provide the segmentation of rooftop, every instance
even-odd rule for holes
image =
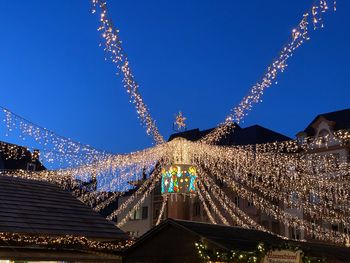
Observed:
[[[259,144],[264,143],[277,142],[291,140],[291,138],[279,133],[266,128],[259,125],[255,125],[244,128],[242,128],[237,124],[235,124],[235,128],[218,143],[220,145],[238,145]],[[193,141],[197,141],[204,137],[213,130],[213,128],[206,130],[201,131],[198,129],[194,129],[186,131],[173,134],[169,137],[169,141],[174,139],[180,137]]]
[[[333,129],[336,131],[339,130],[345,130],[350,129],[350,107],[349,109],[345,109],[337,111],[320,114],[315,117],[312,122],[308,125],[304,131],[308,136],[312,136],[315,135],[315,131],[313,127],[313,124],[319,120],[319,118],[323,118],[329,121],[334,123]]]
[[[102,241],[107,241],[123,239],[127,238],[126,234],[104,218],[82,203],[75,198],[69,193],[61,189],[57,186],[46,182],[0,175],[0,232],[18,233],[59,236],[69,235],[78,236],[84,236],[91,239]]]

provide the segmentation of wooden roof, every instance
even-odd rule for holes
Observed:
[[[237,249],[247,251],[255,250],[256,246],[261,242],[268,246],[277,246],[286,242],[285,240],[271,234],[262,231],[245,229],[238,227],[234,227],[216,224],[217,225],[212,224],[182,220],[168,219],[163,222],[146,233],[137,240],[126,252],[127,257],[132,258],[134,251],[141,251],[145,245],[149,251],[152,244],[156,244],[157,237],[161,236],[162,232],[167,231],[167,229],[172,228],[178,231],[172,235],[180,236],[184,235],[183,233],[189,234],[199,241],[204,240],[218,248],[229,251],[232,249]],[[305,252],[309,255],[315,257],[331,259],[337,262],[346,262],[350,257],[350,249],[346,247],[343,247],[321,243],[287,241],[289,243],[299,246]],[[173,237],[169,236],[169,242],[162,240],[163,247],[157,247],[157,251],[161,251],[171,243]],[[184,249],[192,244],[185,244],[186,240],[182,240],[177,242],[180,243],[183,249]],[[186,239],[190,240],[187,234]],[[178,250],[176,253],[180,253]]]
[[[63,250],[37,248],[33,247],[29,248],[17,247],[2,247],[0,250],[0,258],[23,262],[32,261],[38,261],[45,262],[49,261],[80,262],[101,262],[105,263],[109,262],[118,263],[122,262],[122,259],[120,255],[115,255],[102,253],[98,253],[89,251]]]
[[[43,235],[44,234],[55,236],[71,235],[76,236],[84,236],[90,239],[102,241],[106,241],[126,239],[127,235],[113,224],[76,199],[69,193],[52,184],[45,182],[7,176],[0,176],[0,232],[5,232]]]

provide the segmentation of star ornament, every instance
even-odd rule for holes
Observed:
[[[174,123],[177,127],[178,130],[181,130],[186,128],[185,120],[187,119],[187,118],[183,116],[181,110],[175,118],[175,122]]]

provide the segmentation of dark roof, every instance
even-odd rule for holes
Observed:
[[[0,257],[4,259],[8,259],[12,261],[9,262],[38,262],[36,261],[43,262],[90,262],[97,263],[95,262],[108,263],[106,262],[114,263],[118,263],[122,262],[121,256],[112,254],[101,253],[97,253],[92,251],[79,250],[65,249],[47,249],[36,247],[32,247],[28,248],[24,247],[8,247],[2,246],[0,249]]]
[[[271,130],[263,127],[259,125],[255,125],[244,128],[242,128],[235,123],[235,128],[227,135],[218,142],[218,145],[240,145],[257,144],[275,142],[279,142],[284,141],[291,140],[291,138]],[[205,136],[213,130],[214,128],[202,131],[195,129],[173,134],[169,137],[169,141],[170,141],[176,138],[181,137],[191,141],[195,141],[199,140]]]
[[[126,234],[104,218],[76,199],[69,193],[52,184],[45,182],[7,176],[0,176],[0,232],[4,232],[36,234],[48,234],[54,236],[70,235],[77,236],[84,236],[88,238],[104,241],[123,239],[127,238]]]
[[[263,240],[264,243],[271,244],[282,242],[282,239],[274,235],[264,232],[256,230],[249,230],[242,228],[216,224],[212,224],[192,221],[178,220],[170,219],[170,223],[179,225],[184,228],[192,232],[201,237],[213,242],[223,248],[230,250],[234,247],[236,249],[247,250],[251,249],[254,250],[257,244],[256,240]]]
[[[327,120],[334,123],[333,129],[336,131],[339,130],[350,129],[350,108],[346,109],[327,113],[320,114],[316,116],[313,120],[307,127],[304,131],[308,136],[312,136],[315,135],[315,131],[313,127],[313,124],[318,121],[318,119],[322,117]]]
[[[264,232],[256,230],[250,230],[237,227],[214,224],[173,219],[167,219],[157,226],[153,228],[138,239],[126,252],[127,253],[137,247],[151,240],[156,239],[157,234],[168,227],[174,227],[181,230],[196,236],[197,236],[198,240],[205,240],[220,249],[229,250],[235,249],[249,251],[255,250],[257,245],[261,242],[268,246],[278,246],[284,244],[286,240],[280,238],[274,235]],[[350,258],[350,250],[349,248],[319,243],[305,242],[287,241],[288,243],[301,247],[304,252],[311,256],[322,258],[335,259],[341,262],[347,262],[346,260]],[[171,242],[171,237],[169,237],[169,242]]]
[[[18,169],[27,170],[27,164],[32,163],[36,165],[36,171],[40,171],[46,169],[38,159],[39,156],[36,157],[34,152],[31,152],[25,147],[14,144],[9,143],[0,141],[0,169],[9,170],[16,170]],[[11,155],[8,155],[8,152],[11,152]],[[35,150],[37,153],[39,151]]]

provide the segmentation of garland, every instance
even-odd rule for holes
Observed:
[[[0,235],[0,242],[8,245],[31,246],[36,246],[48,248],[65,249],[85,249],[97,251],[113,252],[118,251],[124,250],[132,245],[134,241],[130,240],[119,242],[104,242],[89,240],[88,238],[80,236],[64,235],[66,236],[57,237],[46,235],[38,235],[40,236],[15,233],[2,232]]]
[[[110,59],[117,66],[117,74],[122,73],[124,86],[126,89],[130,97],[130,102],[134,104],[139,118],[140,118],[141,122],[146,128],[147,134],[153,136],[154,141],[158,144],[165,143],[164,139],[159,132],[154,120],[151,116],[148,108],[138,90],[139,86],[132,72],[128,58],[122,46],[122,42],[119,35],[119,30],[115,28],[108,12],[106,0],[92,0],[93,9],[91,13],[95,13],[98,9],[100,12],[100,25],[97,31],[102,31],[102,37],[104,41],[104,51],[108,54]]]
[[[195,247],[197,251],[199,256],[203,261],[208,263],[215,262],[227,262],[254,263],[261,262],[269,250],[288,250],[294,252],[301,250],[301,258],[303,263],[325,263],[328,261],[324,258],[318,258],[312,257],[303,252],[300,247],[294,244],[288,243],[284,243],[278,246],[267,246],[262,242],[259,243],[254,251],[232,250],[228,252],[226,251],[212,249],[208,247],[205,243],[201,242],[196,242]]]
[[[303,17],[298,25],[291,32],[289,41],[284,45],[278,55],[268,67],[262,78],[254,85],[248,93],[241,101],[238,106],[234,107],[223,123],[202,139],[203,142],[208,143],[214,143],[219,141],[223,137],[232,131],[232,127],[234,127],[233,122],[240,123],[243,119],[253,107],[253,105],[262,102],[262,98],[265,90],[274,84],[277,84],[277,78],[279,74],[284,72],[288,66],[287,62],[294,54],[297,49],[310,39],[309,34],[311,24],[314,30],[316,30],[324,27],[323,18],[324,13],[328,11],[329,7],[326,0],[318,0],[313,3],[311,10],[303,14]],[[334,2],[334,12],[336,9],[336,2]]]

